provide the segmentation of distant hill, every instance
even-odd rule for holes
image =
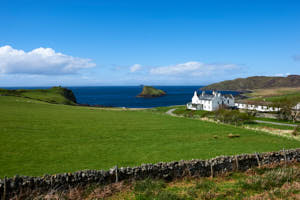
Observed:
[[[66,88],[60,87],[51,87],[53,88],[45,89],[19,89],[15,90],[7,89],[1,89],[0,87],[0,96],[12,96],[23,97],[38,100],[47,102],[51,103],[60,104],[74,105],[76,104],[76,100],[75,96],[72,91]]]
[[[237,79],[224,81],[217,83],[212,84],[205,87],[201,88],[201,90],[224,90],[241,91],[245,91],[257,89],[275,88],[286,87],[300,87],[300,76],[298,75],[290,75],[286,77],[276,77],[260,76],[256,76],[245,78],[239,78]]]
[[[166,94],[163,90],[157,89],[153,87],[149,86],[144,86],[142,91],[141,93],[137,95],[137,97],[141,97],[148,98],[158,97],[162,96]]]

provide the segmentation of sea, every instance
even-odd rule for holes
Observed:
[[[140,98],[136,97],[142,90],[142,86],[77,86],[67,87],[67,88],[72,90],[76,97],[77,103],[84,104],[112,107],[142,108],[149,108],[165,106],[179,105],[183,105],[191,101],[192,96],[193,98],[194,91],[200,91],[203,86],[154,86],[155,88],[164,90],[167,94],[165,96],[153,98]],[[6,89],[44,89],[50,87],[10,87]],[[232,94],[234,95],[239,93],[232,91],[220,91],[221,93],[226,94]]]

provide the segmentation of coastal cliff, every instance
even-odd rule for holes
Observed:
[[[14,96],[32,99],[43,101],[50,103],[61,104],[72,105],[76,105],[76,98],[72,90],[58,86],[59,87],[54,87],[47,89],[15,89],[17,90],[11,89],[1,89],[0,87],[0,96]]]

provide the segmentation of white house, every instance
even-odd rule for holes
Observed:
[[[298,110],[300,110],[300,103],[297,104],[297,105],[293,107],[293,109]]]
[[[213,91],[212,95],[210,94],[206,94],[204,90],[201,95],[198,96],[197,92],[195,90],[194,95],[192,98],[192,102],[187,103],[187,109],[194,110],[200,110],[213,111],[219,109],[220,106],[223,106],[234,107],[235,105],[234,97],[231,95],[229,97],[224,96],[220,93]]]
[[[266,105],[257,105],[242,103],[235,103],[235,106],[240,109],[253,110],[261,112],[276,112],[280,110],[280,108],[268,106]]]
[[[264,105],[257,105],[242,103],[235,103],[235,106],[240,109],[253,110],[261,112],[276,112],[280,111],[281,108],[275,107]],[[299,103],[292,108],[295,110],[300,110],[300,103]]]
[[[242,103],[235,103],[235,106],[240,109],[251,110],[253,110],[261,112],[276,112],[280,110],[280,108],[268,106],[266,105],[257,105]]]

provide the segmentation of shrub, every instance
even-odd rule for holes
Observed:
[[[158,190],[162,188],[165,188],[166,186],[164,182],[160,180],[161,181],[154,181],[150,179],[146,179],[146,180],[136,182],[134,187],[134,191],[137,192],[154,191]]]
[[[300,131],[300,125],[297,125],[294,129],[292,133],[293,136],[295,136],[299,135]]]
[[[250,121],[252,117],[247,113],[241,113],[241,112],[237,110],[232,110],[220,109],[214,112],[214,116],[215,120],[218,120],[224,123],[227,123],[236,125],[240,125]]]
[[[294,181],[300,180],[300,173],[299,169],[289,168],[278,168],[267,172],[262,175],[264,176],[253,176],[247,180],[243,181],[240,182],[240,186],[245,189],[249,189],[257,191],[267,190],[271,189],[275,187],[281,187],[284,183]]]

